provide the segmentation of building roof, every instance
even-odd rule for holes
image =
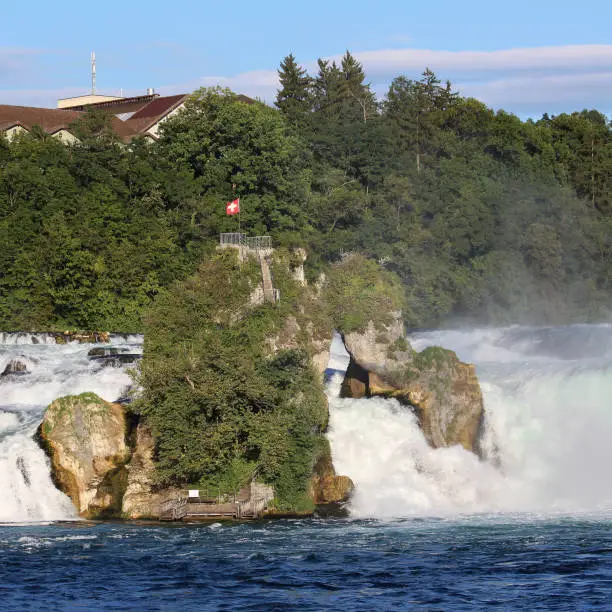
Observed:
[[[21,122],[17,120],[13,120],[9,119],[10,120],[0,120],[0,132],[3,132],[8,130],[14,127],[24,127],[22,123]]]
[[[105,101],[68,108],[55,109],[6,105],[0,105],[0,131],[4,132],[18,125],[29,131],[35,125],[39,125],[47,134],[53,134],[62,129],[71,130],[71,124],[84,114],[85,110],[91,108],[107,111],[112,114],[111,122],[113,129],[123,142],[128,142],[138,135],[143,135],[156,139],[156,136],[146,132],[152,127],[177,108],[188,98],[190,94],[181,94],[161,97],[157,94],[146,95]],[[251,104],[255,101],[243,95],[237,95],[238,101]],[[134,112],[128,120],[122,120],[115,115]]]
[[[120,100],[123,98],[119,96],[112,96],[93,94],[86,94],[84,95],[57,100],[57,108],[62,109],[82,110],[82,107],[87,105],[96,104],[116,100]]]
[[[84,114],[83,112],[59,109],[54,109],[7,105],[0,105],[0,130],[5,131],[16,125],[19,125],[30,131],[34,125],[39,125],[47,134],[52,134],[62,129],[71,130],[71,125]],[[129,125],[113,116],[111,122],[113,129],[123,142],[128,142],[138,134]]]
[[[129,97],[118,97],[114,99],[99,101],[101,102],[81,103],[70,106],[62,106],[67,110],[84,110],[88,108],[104,109],[109,111],[116,115],[131,112],[135,112],[141,109],[157,98],[159,98],[159,94],[148,94],[144,95]]]
[[[188,94],[178,94],[178,95],[158,97],[139,110],[131,117],[124,122],[134,130],[141,133],[145,132],[171,112],[181,105],[189,96]]]

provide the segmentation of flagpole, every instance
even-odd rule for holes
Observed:
[[[239,233],[241,233],[241,204],[240,200],[241,198],[239,196],[238,200],[239,212],[238,210],[239,228]]]

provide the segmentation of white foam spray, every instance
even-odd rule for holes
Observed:
[[[482,461],[460,447],[434,450],[428,446],[411,411],[392,400],[374,399],[351,400],[337,398],[337,384],[330,384],[330,438],[336,471],[351,476],[358,486],[350,507],[355,516],[397,517],[415,515],[452,515],[460,513],[527,512],[547,513],[612,512],[612,481],[609,477],[612,450],[612,327],[603,325],[556,328],[517,328],[423,333],[410,339],[417,351],[434,344],[454,349],[462,360],[475,363],[485,399],[486,426],[483,444],[488,460]]]
[[[117,399],[130,380],[125,368],[103,367],[101,363],[89,360],[87,354],[93,345],[79,344],[58,345],[46,341],[47,335],[21,334],[4,334],[0,346],[0,374],[11,360],[17,359],[26,365],[29,373],[25,375],[0,377],[0,490],[3,496],[0,506],[0,522],[46,521],[75,518],[72,502],[52,484],[49,461],[34,439],[35,432],[42,419],[46,406],[58,397],[85,392],[93,392],[110,401]],[[117,338],[117,344],[126,345],[130,339],[139,345],[141,338]],[[138,346],[131,346],[130,352],[140,351]]]

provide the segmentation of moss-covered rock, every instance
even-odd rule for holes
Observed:
[[[440,359],[431,359],[418,353],[412,363],[400,371],[389,372],[386,379],[375,373],[369,373],[367,393],[371,396],[392,397],[414,409],[424,434],[430,445],[436,448],[461,445],[467,450],[479,453],[479,437],[484,408],[482,394],[473,365],[460,362],[453,352],[433,346],[429,351],[435,350],[439,353]]]
[[[309,485],[309,494],[314,503],[318,505],[344,502],[348,500],[354,489],[354,485],[351,479],[347,476],[337,475],[333,463],[329,447],[326,452],[322,453],[315,465]]]
[[[123,407],[105,401],[93,393],[85,393],[77,396],[68,396],[57,399],[48,407],[38,433],[41,444],[50,456],[54,481],[58,487],[71,498],[80,516],[91,518],[120,515],[121,502],[127,482],[126,464],[130,458],[130,450],[126,440],[130,429],[129,420]]]
[[[121,505],[121,514],[123,518],[136,519],[150,518],[157,519],[160,515],[160,507],[163,501],[175,495],[177,491],[173,489],[161,489],[156,486],[154,457],[155,445],[150,429],[142,420],[136,428],[133,451],[130,462],[126,465],[127,475],[126,486]]]
[[[342,387],[342,396],[355,398],[374,396],[394,398],[415,411],[426,439],[435,448],[460,444],[469,451],[479,452],[478,440],[484,411],[482,394],[473,366],[460,362],[454,352],[438,347],[430,347],[419,353],[412,349],[404,337],[403,324],[398,313],[387,313],[395,318],[394,322],[379,327],[377,331],[375,322],[370,322],[363,331],[342,334],[351,359]]]

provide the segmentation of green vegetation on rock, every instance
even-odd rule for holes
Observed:
[[[236,249],[220,250],[204,262],[195,275],[163,292],[145,318],[145,343],[140,380],[144,395],[134,406],[146,419],[152,429],[156,444],[157,477],[160,485],[183,485],[197,482],[205,489],[232,495],[252,478],[272,484],[276,492],[277,510],[298,510],[309,506],[307,495],[308,482],[321,445],[322,433],[327,423],[327,405],[320,378],[310,365],[306,315],[301,314],[308,306],[308,290],[287,277],[275,276],[283,290],[280,303],[258,303],[252,300],[261,281],[259,264],[254,256],[239,262]]]
[[[393,322],[393,313],[401,312],[404,304],[404,296],[401,284],[396,275],[385,270],[375,262],[358,255],[351,255],[330,268],[325,289],[325,298],[330,319],[335,328],[345,333],[364,331],[371,320],[378,328]]]

